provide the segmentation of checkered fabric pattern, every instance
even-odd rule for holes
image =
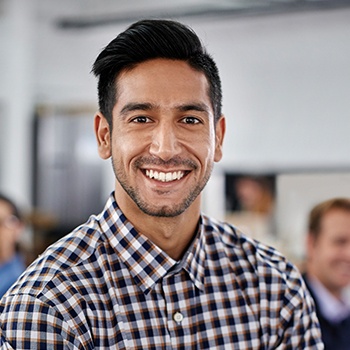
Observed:
[[[323,349],[313,303],[297,270],[273,249],[251,240],[230,225],[217,222],[203,215],[200,219],[198,233],[189,249],[181,261],[175,261],[136,230],[119,209],[112,193],[103,212],[98,216],[93,216],[84,224],[46,250],[27,270],[0,302],[0,349],[144,349]]]

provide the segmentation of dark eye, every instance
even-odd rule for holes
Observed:
[[[200,123],[200,120],[198,118],[189,116],[187,117],[186,117],[182,119],[183,123],[188,124],[196,124]]]
[[[337,237],[339,238],[335,238],[333,242],[335,243],[333,244],[339,247],[345,246],[347,242],[347,239],[344,237],[345,238],[341,237]]]
[[[133,117],[132,122],[137,123],[146,123],[150,122],[150,119],[148,117],[144,116],[139,116],[134,118]]]

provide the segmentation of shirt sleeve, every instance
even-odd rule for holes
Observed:
[[[37,298],[30,295],[23,295],[11,295],[6,297],[2,300],[0,320],[1,343],[0,350],[11,349],[46,349],[65,350],[70,349],[74,350],[81,349],[88,349],[89,347],[84,347],[79,338],[79,330],[74,331],[57,311],[51,306]]]
[[[282,310],[281,315],[283,333],[280,339],[280,344],[275,348],[280,350],[307,349],[323,350],[324,346],[321,339],[321,333],[319,323],[316,314],[313,300],[310,295],[301,277],[298,276],[294,281],[294,285],[290,292],[285,295],[285,306]]]
[[[12,348],[11,346],[7,341],[3,335],[2,332],[1,327],[0,329],[0,350],[13,350],[13,346]]]

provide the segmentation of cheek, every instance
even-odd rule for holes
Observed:
[[[192,154],[193,154],[204,163],[213,162],[214,160],[215,147],[215,143],[213,139],[212,138],[207,136],[204,136],[200,138],[193,138],[188,144]]]
[[[136,160],[143,156],[147,156],[149,155],[148,151],[149,147],[144,138],[138,136],[138,140],[136,141],[132,138],[125,135],[116,135],[114,142],[112,142],[112,156],[115,169],[121,174],[121,172],[131,174],[138,170],[135,166]],[[129,180],[134,177],[133,176],[128,178]]]
[[[328,245],[324,251],[324,258],[327,262],[331,264],[333,263],[337,263],[337,261],[341,260],[343,256],[343,251],[341,247],[334,246]]]
[[[310,253],[310,256],[314,262],[315,266],[320,270],[324,270],[325,267],[331,263],[334,259],[335,254],[334,253],[333,248],[318,244]]]
[[[12,231],[14,230],[4,229],[0,234],[0,241],[8,243],[10,242],[14,242],[16,241],[15,236],[15,232]]]
[[[210,148],[206,145],[201,145],[203,146],[199,146],[190,153],[190,157],[189,155],[188,158],[193,158],[197,161],[203,172],[206,172],[208,168],[212,168],[212,166],[214,162],[214,155]],[[186,158],[186,157],[187,156],[183,157]]]
[[[144,143],[144,138],[141,137],[135,138],[125,133],[116,133],[113,135],[112,142],[112,151],[115,157],[127,157],[140,151],[141,150]]]

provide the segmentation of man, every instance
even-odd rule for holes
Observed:
[[[345,295],[346,288],[350,286],[350,198],[334,198],[321,203],[314,207],[310,213],[309,218],[307,249],[307,258],[305,279],[315,301],[317,313],[320,322],[325,349],[330,350],[345,350],[350,348],[350,297]]]
[[[5,195],[0,194],[0,299],[8,289],[16,280],[25,269],[25,265],[22,257],[18,252],[17,246],[24,228],[24,226],[20,219],[19,210],[13,201]]]
[[[24,277],[7,293],[0,306],[3,343],[14,348],[95,349],[268,349],[323,349],[318,324],[311,299],[298,272],[275,251],[251,240],[229,225],[208,218],[200,212],[201,193],[210,176],[214,163],[221,159],[225,125],[221,110],[221,85],[216,65],[192,30],[177,22],[161,20],[145,20],[133,24],[116,38],[100,53],[92,69],[98,79],[100,111],[94,116],[99,155],[105,159],[111,158],[116,179],[115,189],[102,212],[51,247],[31,266]]]

